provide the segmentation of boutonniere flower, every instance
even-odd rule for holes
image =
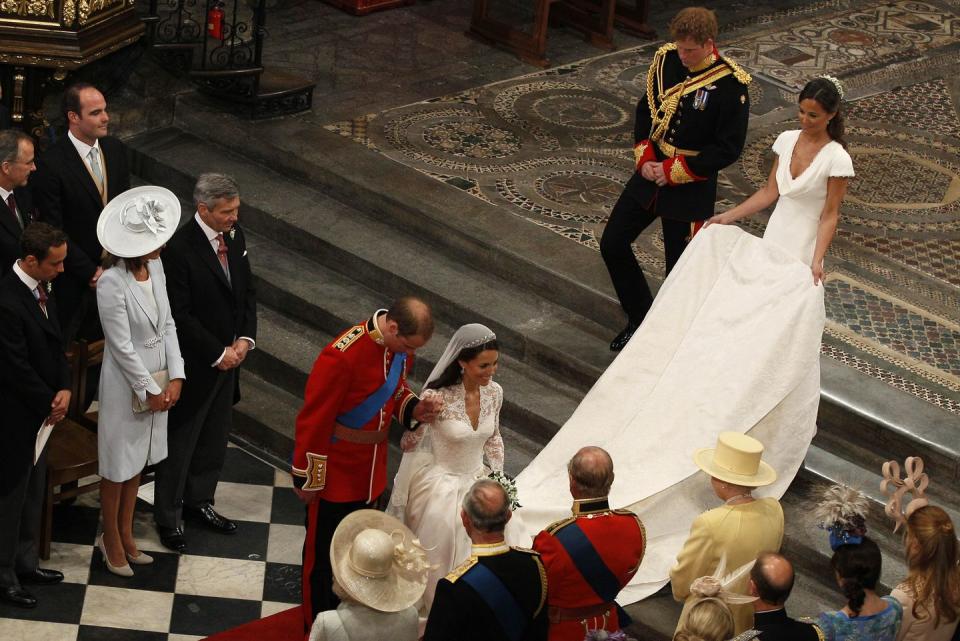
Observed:
[[[44,288],[49,295],[52,291],[52,283],[48,281],[44,283]]]
[[[229,232],[229,236],[231,239],[232,240],[235,238],[236,230],[235,228],[231,228],[231,229]]]

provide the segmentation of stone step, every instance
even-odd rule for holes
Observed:
[[[515,216],[495,214],[479,199],[374,153],[368,152],[352,141],[324,130],[321,122],[285,121],[251,129],[247,122],[227,114],[197,95],[180,95],[174,124],[216,145],[226,147],[260,165],[273,168],[289,178],[329,194],[363,212],[370,212],[394,228],[411,229],[454,260],[485,265],[491,274],[529,287],[549,300],[574,311],[614,331],[621,329],[624,317],[596,252],[552,233],[542,233],[529,222]],[[285,132],[278,137],[269,131],[278,129]]]
[[[250,356],[268,379],[283,385],[288,392],[302,397],[303,387],[318,351],[336,335],[381,305],[384,299],[358,283],[281,247],[261,236],[251,233],[249,237],[249,250],[262,310],[258,332],[258,347]],[[513,357],[508,348],[503,348],[497,378],[505,391],[502,419],[504,424],[514,426],[542,443],[546,442],[572,413],[583,394],[580,390],[550,377]],[[450,325],[440,322],[431,341],[417,353],[412,379],[419,384],[430,374],[454,330]]]
[[[244,226],[353,278],[374,285],[377,291],[388,296],[417,293],[433,304],[437,316],[455,326],[469,321],[486,323],[497,333],[502,345],[520,360],[546,368],[565,380],[586,389],[593,383],[612,358],[605,346],[610,337],[609,329],[552,302],[519,284],[495,275],[482,268],[484,264],[453,260],[437,251],[431,243],[382,222],[363,216],[360,212],[309,187],[290,180],[265,168],[252,166],[250,161],[179,130],[163,130],[135,137],[128,142],[134,151],[135,171],[146,179],[166,185],[183,196],[191,191],[196,175],[209,168],[208,156],[215,155],[217,169],[234,175],[245,188],[242,195]]]

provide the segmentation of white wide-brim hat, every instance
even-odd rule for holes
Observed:
[[[771,466],[761,460],[764,447],[760,441],[741,433],[727,431],[719,434],[715,448],[703,448],[696,451],[693,458],[698,467],[711,476],[729,483],[746,487],[757,487],[771,484],[777,479],[777,473]]]
[[[163,246],[172,236],[177,229],[181,214],[181,203],[170,190],[157,186],[141,186],[127,190],[110,201],[102,211],[98,219],[97,234],[101,246],[112,255],[123,258],[132,258],[144,256]]]
[[[350,514],[342,520],[334,533],[330,549],[331,563],[335,579],[349,596],[372,609],[384,612],[399,612],[414,605],[421,597],[426,587],[428,566],[425,553],[410,529],[397,519],[377,510],[360,510]]]

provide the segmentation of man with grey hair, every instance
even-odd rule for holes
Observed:
[[[233,534],[238,525],[214,510],[214,496],[225,457],[233,404],[239,400],[238,368],[249,350],[254,349],[257,323],[255,298],[244,233],[237,223],[240,205],[239,189],[233,178],[216,172],[199,175],[194,192],[196,215],[174,234],[163,256],[168,294],[188,378],[179,402],[171,409],[168,426],[168,456],[156,469],[154,516],[162,544],[181,553],[187,548],[180,519],[189,518],[219,533]]]
[[[615,601],[616,596],[637,572],[645,551],[646,534],[642,523],[637,515],[625,509],[610,510],[608,495],[614,479],[613,460],[603,448],[588,445],[580,449],[568,463],[569,489],[574,500],[571,516],[551,524],[534,539],[534,549],[541,554],[550,587],[547,598],[551,641],[582,641],[586,630],[603,630],[611,634],[627,626],[630,620]]]
[[[435,597],[425,630],[424,641],[485,641],[491,639],[507,639],[511,641],[547,640],[547,620],[544,606],[547,590],[546,575],[538,554],[534,551],[507,546],[504,539],[504,529],[511,516],[507,494],[499,484],[489,479],[482,479],[473,484],[464,497],[461,514],[461,520],[473,544],[471,556],[438,583]]]
[[[36,169],[33,143],[29,136],[17,130],[10,129],[0,131],[0,277],[11,270],[13,265],[20,257],[20,240],[24,227],[32,221],[34,211],[30,191],[26,188],[30,174]]]

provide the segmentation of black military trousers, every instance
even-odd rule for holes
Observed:
[[[633,251],[632,243],[658,216],[661,220],[665,252],[666,273],[669,274],[687,245],[691,232],[691,223],[660,217],[641,203],[628,186],[621,195],[611,213],[600,241],[600,250],[621,305],[631,324],[638,325],[642,322],[653,301],[652,293]]]

